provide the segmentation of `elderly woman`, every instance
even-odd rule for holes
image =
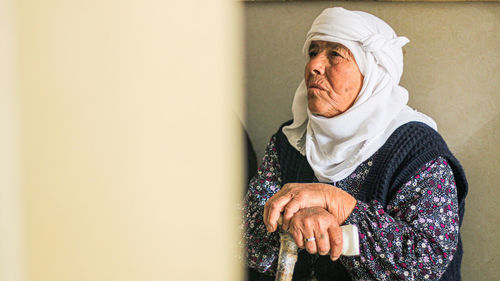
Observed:
[[[370,280],[460,280],[460,268],[462,249],[459,231],[463,216],[467,183],[461,166],[436,130],[435,122],[429,117],[407,106],[408,92],[399,83],[403,68],[402,46],[408,42],[407,38],[397,36],[387,24],[375,16],[359,11],[349,11],[342,8],[331,8],[323,11],[314,22],[307,36],[303,51],[308,59],[305,69],[305,77],[296,91],[292,107],[293,121],[286,122],[271,138],[258,173],[251,181],[245,200],[245,214],[247,261],[250,280],[272,280],[276,270],[279,241],[277,221],[282,215],[284,229],[292,234],[297,245],[301,248],[293,276],[294,280]],[[356,225],[358,229],[360,254],[352,257],[342,256],[342,238],[340,226],[345,224]]]

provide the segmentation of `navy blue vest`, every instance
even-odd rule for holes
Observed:
[[[468,186],[463,169],[457,159],[452,155],[442,137],[434,130],[423,123],[415,122],[410,122],[398,128],[377,152],[372,166],[356,198],[360,201],[366,202],[377,200],[383,205],[393,197],[394,193],[426,163],[440,156],[447,159],[453,171],[457,188],[458,196],[460,226],[463,219],[465,207],[465,202]],[[282,131],[282,127],[291,124],[291,120],[282,125],[276,134],[277,149],[282,176],[283,184],[294,182],[313,182],[314,174],[306,158],[291,146]],[[300,251],[298,260],[295,267],[293,280],[301,281],[309,279],[312,274],[320,281],[334,280],[338,281],[351,280],[346,270],[339,260],[333,262],[326,256],[311,255],[305,251]],[[461,280],[460,268],[463,251],[460,235],[458,245],[452,261],[440,280]]]

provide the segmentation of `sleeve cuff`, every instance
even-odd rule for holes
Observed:
[[[355,256],[359,255],[360,252],[359,247],[359,235],[358,228],[354,225],[343,225],[341,226],[343,242],[342,255],[349,256]]]

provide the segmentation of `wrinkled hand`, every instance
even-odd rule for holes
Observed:
[[[330,251],[330,258],[334,261],[338,259],[342,252],[343,242],[342,231],[337,221],[337,218],[321,207],[312,207],[303,209],[302,209],[295,213],[290,222],[289,232],[293,237],[296,243],[299,248],[304,248],[311,254],[319,253],[321,255],[327,255]],[[303,239],[315,237],[314,241],[306,241]]]
[[[354,208],[356,204],[356,199],[346,192],[338,188],[328,184],[316,183],[291,183],[283,186],[281,190],[271,197],[266,203],[264,209],[264,223],[270,233],[277,229],[277,221],[283,211],[283,228],[287,231],[290,220],[295,213],[304,208],[315,207],[320,207],[325,209],[336,218],[339,225],[343,224]]]

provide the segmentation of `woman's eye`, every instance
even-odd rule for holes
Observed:
[[[309,51],[309,57],[314,57],[318,54],[317,53],[316,51]]]
[[[333,57],[340,56],[341,56],[338,52],[334,51],[332,51],[331,54]]]

